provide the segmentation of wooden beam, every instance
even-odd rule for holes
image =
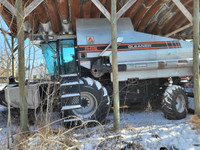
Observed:
[[[38,6],[45,0],[35,0],[29,4],[25,9],[24,14],[24,18],[26,18],[31,12],[37,8],[37,6]]]
[[[16,11],[15,6],[14,8],[12,4],[11,4],[6,0],[0,0],[0,3],[6,7],[12,14],[13,15],[17,16],[16,15]]]
[[[130,0],[117,12],[116,17],[117,21],[131,6],[138,0]]]
[[[179,9],[191,23],[193,22],[193,18],[191,14],[180,1],[181,0],[172,0],[176,5]]]
[[[173,36],[172,35],[182,31],[192,26],[193,24],[193,22],[190,23],[172,32],[165,35],[167,37]],[[200,12],[199,14],[199,22],[200,20]]]
[[[107,10],[99,1],[100,0],[91,0],[96,6],[104,15],[109,21],[111,20],[111,16],[109,12]]]
[[[170,33],[165,35],[167,37],[173,36],[172,35],[184,30],[192,26],[193,24],[194,23],[189,23],[189,24],[182,27]]]

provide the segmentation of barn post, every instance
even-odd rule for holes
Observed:
[[[25,96],[25,77],[24,56],[24,39],[23,22],[23,13],[22,0],[18,0],[16,1],[17,19],[17,30],[18,48],[18,60],[19,62],[18,67],[19,85],[19,90],[20,108],[20,123],[21,131],[24,132],[28,131],[28,115],[27,102]]]
[[[194,95],[194,99],[195,113],[199,118],[200,116],[200,90],[199,73],[199,0],[193,0],[193,16],[194,14],[193,21],[193,71],[194,75],[193,77]]]
[[[120,130],[120,124],[119,101],[119,90],[118,73],[118,63],[117,46],[117,26],[116,9],[116,0],[112,0],[111,3],[111,25],[112,43],[112,66],[113,84],[113,89],[114,107],[114,127],[116,131]]]

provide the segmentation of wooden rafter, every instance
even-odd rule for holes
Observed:
[[[172,0],[176,5],[179,9],[192,24],[193,18],[191,14],[187,9],[188,8],[184,8],[186,7],[179,1],[181,0]]]
[[[138,0],[129,0],[116,14],[116,19],[118,20],[131,6]],[[91,0],[96,6],[104,15],[110,22],[111,17],[110,13],[108,11],[99,1],[100,0]]]
[[[129,0],[116,14],[116,19],[118,20],[130,7],[138,0]]]
[[[25,9],[24,13],[24,17],[27,17],[34,9],[35,11],[35,8],[41,4],[44,0],[34,0],[33,2],[28,5]],[[6,7],[11,13],[11,14],[16,16],[16,8],[11,4],[9,4],[11,3],[7,1],[9,0],[0,0],[0,3]]]
[[[189,24],[182,27],[170,33],[165,35],[167,37],[173,36],[172,35],[184,30],[192,26],[193,24],[194,23],[189,23]]]
[[[0,0],[0,3],[6,7],[11,13],[11,14],[16,16],[16,11],[15,7],[14,7],[10,4],[11,3],[6,0]]]
[[[110,14],[105,7],[98,1],[100,0],[91,0],[96,6],[104,15],[110,22],[111,16]]]
[[[165,35],[167,37],[168,37],[179,32],[184,30],[192,26],[193,24],[193,18],[191,14],[180,1],[181,0],[172,0],[176,5],[179,9],[185,16],[190,22],[189,24],[182,27],[172,32]]]
[[[38,6],[45,0],[35,0],[29,4],[25,9],[24,13],[24,17],[26,17],[34,10],[36,10],[34,9],[38,7],[36,6]]]

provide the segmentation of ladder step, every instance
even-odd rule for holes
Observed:
[[[80,83],[78,82],[71,82],[67,83],[64,83],[59,86],[67,86],[78,85]]]
[[[81,95],[78,93],[74,93],[72,94],[66,94],[61,96],[61,98],[66,98],[79,96]]]
[[[77,77],[79,75],[75,74],[68,74],[64,75],[59,75],[62,77]]]
[[[69,105],[67,106],[62,106],[62,110],[61,108],[62,111],[65,110],[77,109],[83,107],[80,105]]]
[[[67,119],[63,121],[65,122],[72,122],[81,120],[82,119],[75,118],[73,119]]]

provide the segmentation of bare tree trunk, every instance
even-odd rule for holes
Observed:
[[[117,47],[117,27],[116,10],[116,0],[112,0],[111,3],[111,23],[112,41],[112,61],[113,79],[113,88],[114,106],[114,127],[116,131],[120,130],[120,121],[119,104],[119,90],[118,73],[118,64]]]
[[[10,61],[8,58],[7,63],[6,75],[7,79],[7,91],[6,89],[7,93],[6,91],[7,97],[7,102],[8,110],[8,114],[7,118],[8,116],[7,121],[7,147],[9,150],[10,146],[10,134],[9,134],[11,130],[10,125],[11,127],[11,122],[10,107],[10,93],[9,78],[9,73],[10,65]],[[6,46],[5,48],[7,53],[7,57],[9,57],[9,53],[7,51]]]
[[[21,131],[24,132],[28,131],[28,114],[27,103],[25,95],[25,77],[24,60],[24,40],[23,23],[23,15],[22,0],[18,0],[16,1],[17,15],[17,29],[18,47],[18,54],[19,68],[18,66],[19,72],[19,89],[20,107],[20,121]]]
[[[12,59],[11,57],[12,61],[12,76],[15,77],[15,62],[14,49],[14,38],[13,35],[11,41],[12,39],[12,46],[11,44],[12,48],[11,52],[12,50]]]
[[[194,13],[193,34],[193,60],[194,58],[193,64],[193,68],[194,76],[193,80],[194,84],[194,99],[195,109],[195,113],[200,119],[200,85],[199,68],[199,0],[194,0]]]
[[[7,75],[7,94],[6,92],[7,96],[7,101],[8,111],[7,126],[7,147],[9,150],[10,146],[10,135],[9,134],[11,130],[11,120],[10,105],[10,93],[9,78],[9,69],[10,65],[11,64],[7,63],[8,64]]]
[[[46,115],[45,117],[47,118],[45,119],[46,121],[45,120],[46,125],[49,124],[50,120],[49,119],[49,114],[50,100],[50,83],[48,83],[47,94],[47,102]],[[45,135],[46,139],[47,137],[48,133],[47,135],[49,128],[49,126],[46,126]]]

